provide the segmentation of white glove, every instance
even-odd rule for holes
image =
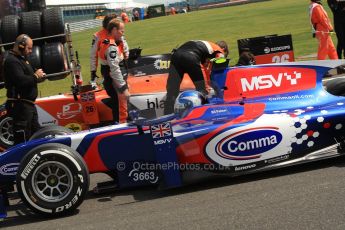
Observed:
[[[98,87],[97,82],[95,79],[94,81],[90,81],[90,83],[93,89],[97,89]]]

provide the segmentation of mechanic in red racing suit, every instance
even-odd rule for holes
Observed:
[[[178,49],[173,52],[170,65],[169,74],[166,87],[167,93],[166,100],[164,106],[164,114],[168,114],[173,113],[174,109],[174,103],[179,93],[182,80],[185,73],[189,75],[194,84],[197,91],[201,92],[205,96],[208,94],[206,81],[207,83],[210,73],[211,69],[209,63],[210,59],[223,56],[225,58],[228,54],[228,47],[225,41],[220,41],[216,43],[207,41],[195,40],[197,41],[189,41],[180,46]]]
[[[100,47],[101,42],[108,37],[107,25],[112,19],[117,18],[117,14],[113,14],[109,15],[106,15],[103,20],[102,25],[102,29],[95,33],[93,36],[92,44],[90,52],[90,62],[91,78],[91,82],[90,82],[92,86],[96,86],[96,80],[98,77],[96,73],[97,72],[98,60],[98,55]],[[123,35],[121,39],[123,43],[124,49],[124,56],[126,60],[129,56],[129,48],[126,40]],[[124,61],[122,64],[121,62],[121,69],[124,73],[128,72],[124,69],[126,69],[126,66]]]
[[[331,37],[329,33],[333,32],[333,27],[328,16],[321,3],[321,0],[311,0],[309,8],[310,19],[312,26],[312,30],[319,42],[318,49],[317,60],[325,60],[327,56],[331,59],[339,59]]]
[[[103,40],[100,45],[99,55],[100,59],[101,69],[102,76],[104,77],[104,87],[107,93],[111,98],[113,117],[114,122],[118,122],[123,123],[127,121],[128,114],[127,109],[127,105],[128,99],[130,95],[127,83],[126,78],[121,71],[120,63],[124,61],[124,45],[121,39],[124,33],[124,23],[116,19],[112,19],[109,23],[107,27],[108,34],[108,38]]]

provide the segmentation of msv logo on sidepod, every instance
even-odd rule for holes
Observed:
[[[206,148],[206,152],[209,157],[216,162],[222,165],[228,166],[233,164],[233,161],[245,160],[249,160],[259,158],[261,154],[270,150],[277,146],[281,142],[282,138],[282,134],[278,132],[278,128],[270,127],[257,127],[259,128],[254,128],[243,130],[233,133],[233,130],[226,131],[216,136],[207,144]]]

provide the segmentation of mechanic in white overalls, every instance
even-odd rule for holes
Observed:
[[[101,42],[100,47],[99,53],[101,68],[101,72],[104,79],[103,85],[107,93],[110,97],[112,101],[112,109],[114,122],[118,122],[123,123],[127,121],[128,114],[127,107],[128,100],[130,96],[127,83],[126,78],[121,71],[120,64],[124,59],[124,46],[122,41],[122,37],[124,33],[124,23],[116,19],[112,19],[109,23],[107,27],[108,37]]]
[[[107,24],[113,19],[117,18],[117,14],[112,14],[110,15],[106,15],[103,20],[102,25],[102,29],[95,33],[93,36],[92,44],[90,52],[90,62],[91,78],[91,82],[90,80],[91,85],[96,86],[96,79],[98,78],[97,74],[98,59],[100,47],[101,42],[108,37]],[[121,39],[123,43],[124,51],[124,55],[125,59],[128,59],[129,55],[129,48],[126,40],[124,36]],[[124,62],[120,64],[123,73],[127,72],[125,62]]]

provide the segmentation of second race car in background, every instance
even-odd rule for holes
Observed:
[[[38,111],[39,121],[42,126],[63,126],[74,131],[79,131],[112,123],[112,112],[109,98],[104,89],[92,89],[91,85],[80,86],[79,93],[76,98],[72,93],[68,93],[40,98],[36,99],[36,106]],[[140,51],[139,54],[133,56],[128,62],[129,71],[128,82],[130,89],[131,96],[129,102],[129,110],[136,110],[140,111],[140,116],[147,118],[154,118],[163,115],[163,103],[166,93],[166,85],[170,61],[170,54],[140,56]],[[12,120],[7,114],[4,104],[0,106],[0,147],[4,149],[13,145]],[[194,86],[190,78],[185,76],[180,90],[194,89]],[[57,130],[52,128],[54,133]]]

